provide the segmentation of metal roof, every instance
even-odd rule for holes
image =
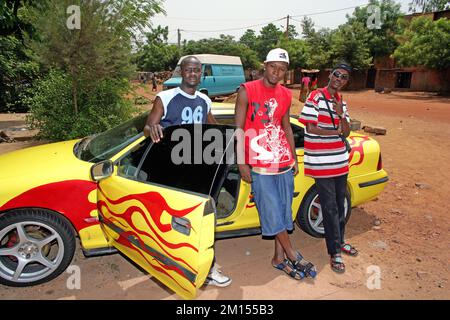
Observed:
[[[236,56],[221,55],[211,54],[194,54],[192,55],[182,56],[178,62],[179,65],[183,59],[188,56],[194,56],[198,58],[201,62],[203,64],[216,64],[237,65],[242,65],[242,63],[240,57]]]

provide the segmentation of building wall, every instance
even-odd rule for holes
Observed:
[[[416,91],[450,91],[450,69],[441,71],[425,69],[415,69],[412,74],[411,85],[411,90]],[[409,71],[406,68],[405,71]]]
[[[361,90],[366,88],[367,74],[367,70],[362,70],[364,71],[356,71],[352,72],[349,82],[345,88],[345,90]],[[328,85],[329,79],[329,75],[332,70],[328,69],[329,70],[321,70],[318,75],[318,87],[324,87]]]
[[[388,69],[386,70],[377,70],[377,74],[375,82],[375,88],[381,87],[386,88],[395,88],[396,80],[396,74],[395,70]]]
[[[349,82],[346,87],[347,90],[361,90],[366,88],[367,76],[367,70],[362,70],[364,71],[356,71],[352,72]]]
[[[400,90],[421,91],[428,91],[433,92],[446,91],[450,91],[450,69],[441,71],[421,68],[399,68],[395,69],[384,69],[378,70],[375,84],[375,88],[380,87],[392,89],[396,89],[397,72],[412,72],[411,80],[411,84],[410,88]]]

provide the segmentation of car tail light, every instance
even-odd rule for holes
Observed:
[[[382,162],[382,158],[381,153],[380,153],[377,166],[377,171],[382,170],[383,167]]]

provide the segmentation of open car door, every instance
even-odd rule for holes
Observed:
[[[99,217],[103,230],[111,244],[184,299],[195,299],[197,291],[205,281],[214,257],[215,204],[218,191],[226,173],[226,147],[232,146],[234,131],[233,127],[218,125],[185,125],[165,128],[164,137],[159,143],[153,144],[149,138],[143,141],[115,162],[114,174],[98,182],[98,203]]]

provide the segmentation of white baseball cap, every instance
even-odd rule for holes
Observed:
[[[270,50],[268,54],[267,55],[266,60],[263,62],[285,62],[289,64],[289,56],[287,51],[283,49],[279,48],[275,48],[275,49]]]

